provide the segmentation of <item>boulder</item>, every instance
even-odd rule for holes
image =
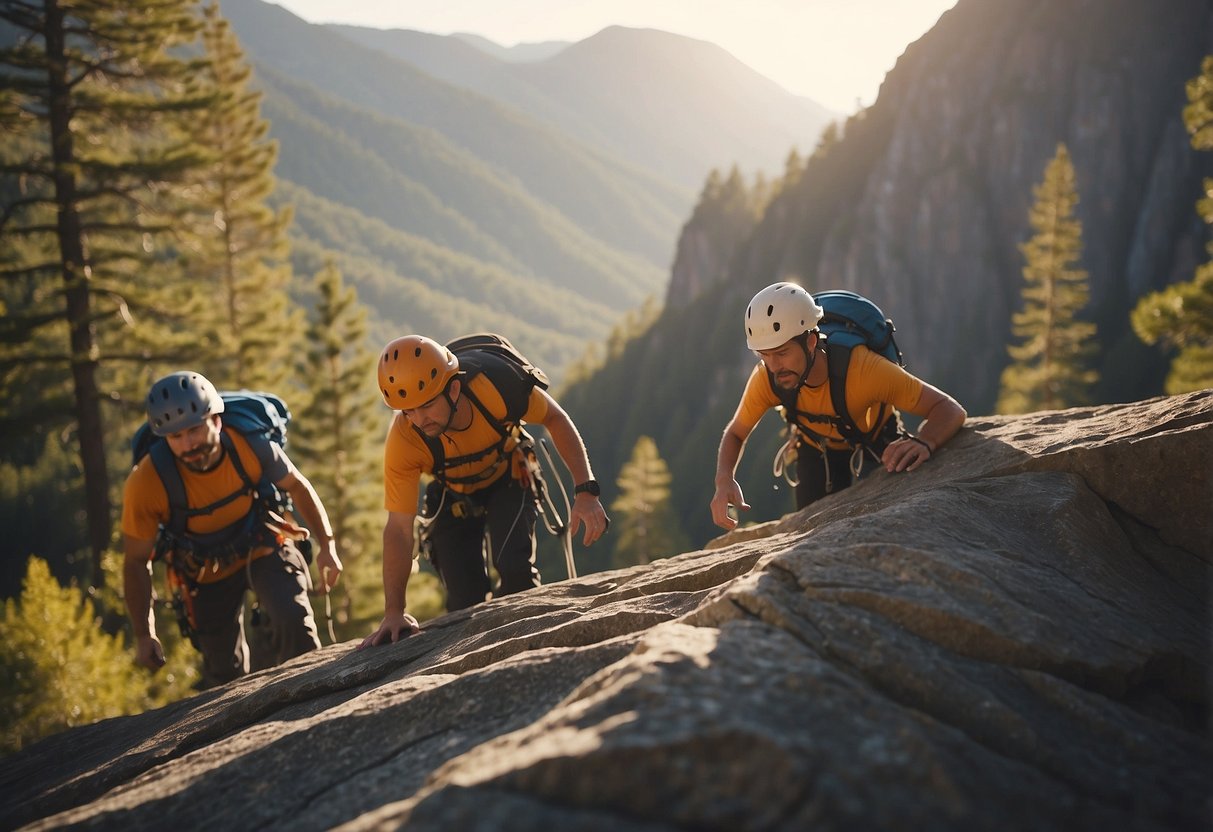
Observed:
[[[374,829],[943,829],[1148,830],[1208,828],[1213,763],[1210,729],[1210,591],[1213,508],[1213,390],[1134,403],[972,420],[956,439],[914,474],[877,474],[800,512],[724,535],[707,548],[639,567],[561,582],[440,617],[398,644],[358,652],[352,642],[329,647],[158,710],[63,732],[0,762],[3,828],[163,827],[167,820],[208,828]]]

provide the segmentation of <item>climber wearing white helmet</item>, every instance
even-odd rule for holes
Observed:
[[[760,359],[751,374],[738,407],[720,442],[711,510],[715,524],[729,530],[739,523],[729,512],[749,509],[734,474],[746,441],[759,420],[768,410],[782,406],[792,428],[791,446],[796,448],[796,502],[799,509],[863,476],[863,456],[875,459],[889,472],[914,471],[959,431],[968,414],[954,398],[908,373],[902,366],[861,344],[849,348],[849,357],[837,348],[834,362],[827,359],[831,343],[818,329],[825,312],[813,295],[795,283],[779,282],[758,291],[747,307],[745,317],[746,344]],[[910,435],[901,425],[898,410],[924,418],[917,435]],[[834,407],[835,395],[846,402],[844,407]]]

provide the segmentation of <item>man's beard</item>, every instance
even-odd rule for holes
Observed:
[[[181,463],[191,470],[197,472],[205,472],[211,469],[214,465],[206,463],[219,446],[218,442],[207,444],[195,449],[189,453],[180,457]]]
[[[430,422],[423,426],[418,426],[418,429],[427,436],[431,438],[436,438],[442,435],[445,429],[443,426],[436,422]]]
[[[800,380],[800,376],[790,372],[777,374],[774,379],[777,386],[786,390],[792,390],[799,386]]]

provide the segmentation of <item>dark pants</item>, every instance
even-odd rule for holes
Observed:
[[[249,647],[244,633],[243,614],[245,592],[252,588],[271,633],[271,647],[275,665],[320,646],[314,615],[307,593],[308,580],[306,563],[293,542],[287,541],[280,550],[255,560],[245,568],[216,583],[199,585],[193,601],[195,638],[203,659],[203,684],[207,687],[228,682],[249,672]]]
[[[487,488],[469,495],[462,495],[445,489],[435,480],[426,490],[425,517],[432,518],[426,536],[429,557],[447,591],[447,609],[451,611],[465,608],[488,599],[492,591],[485,555],[486,541],[488,545],[489,560],[499,576],[496,594],[502,596],[539,586],[542,580],[535,564],[535,532],[537,510],[530,492],[507,475]]]
[[[795,489],[797,509],[801,509],[827,495],[848,487],[856,480],[851,465],[854,453],[852,449],[823,451],[801,439],[797,454],[798,483]],[[885,448],[904,431],[898,413],[894,411],[893,417],[888,420],[874,443],[876,454],[882,454]],[[862,479],[880,466],[880,461],[865,447],[856,460],[861,460],[858,479]]]

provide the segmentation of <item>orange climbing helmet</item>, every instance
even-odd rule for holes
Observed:
[[[378,380],[380,390],[386,404],[394,410],[411,410],[425,405],[444,392],[448,384],[459,372],[459,360],[449,349],[429,338],[418,335],[407,335],[393,340],[385,346],[378,364]]]

